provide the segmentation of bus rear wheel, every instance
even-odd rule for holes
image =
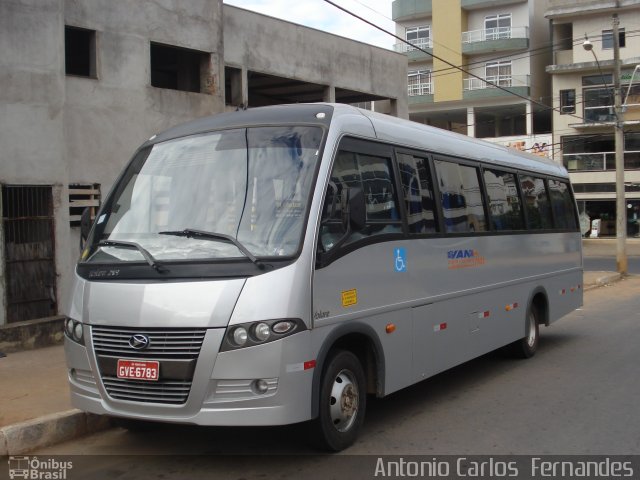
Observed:
[[[539,329],[538,314],[536,308],[532,305],[527,312],[526,321],[526,333],[524,337],[510,345],[510,350],[513,355],[518,358],[531,358],[536,352],[538,347],[539,337]]]
[[[340,451],[353,444],[356,440],[363,422],[366,406],[365,373],[357,356],[347,350],[337,350],[327,360],[321,381],[320,391],[319,414],[313,423],[315,440],[320,448],[332,451]]]

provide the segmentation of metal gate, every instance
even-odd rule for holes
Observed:
[[[52,316],[57,314],[53,207],[52,186],[27,186],[3,185],[2,190],[2,216],[4,236],[5,284],[6,294],[7,322],[14,322]]]

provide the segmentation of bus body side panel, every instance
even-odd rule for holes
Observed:
[[[580,306],[582,301],[582,275],[579,233],[541,233],[537,234],[456,237],[391,241],[365,246],[316,271],[314,279],[314,315],[316,327],[352,322],[369,322],[377,333],[384,349],[385,363],[385,394],[389,393],[524,337],[526,312],[535,292],[542,292],[548,302],[550,322]],[[401,247],[405,249],[406,269],[396,269],[394,253]],[[385,333],[386,323],[395,323],[396,331],[390,334]]]

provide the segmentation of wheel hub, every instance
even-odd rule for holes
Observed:
[[[331,393],[330,404],[330,413],[332,422],[334,426],[338,431],[343,432],[347,431],[353,424],[357,416],[359,400],[357,384],[352,373],[348,371],[343,370],[335,378]]]

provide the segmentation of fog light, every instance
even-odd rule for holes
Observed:
[[[73,337],[77,342],[81,342],[83,337],[83,325],[80,323],[76,323],[73,329]]]
[[[253,382],[253,391],[258,394],[265,394],[268,390],[268,385],[266,381],[262,379],[258,379]]]

